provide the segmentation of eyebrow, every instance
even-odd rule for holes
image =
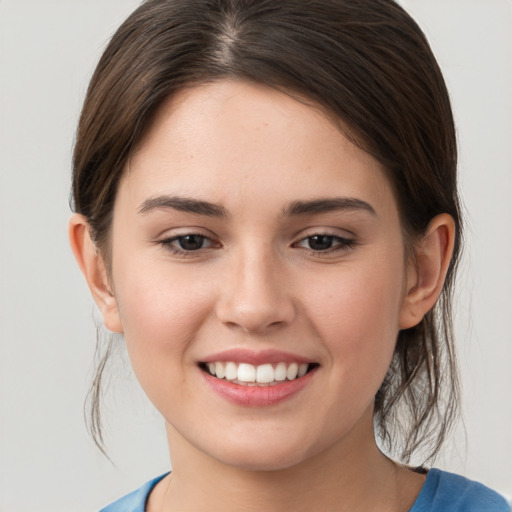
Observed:
[[[221,205],[201,200],[186,197],[162,195],[145,200],[137,211],[141,214],[145,214],[154,210],[171,209],[199,215],[220,218],[228,217],[228,211]],[[327,213],[335,211],[365,211],[373,215],[377,215],[374,209],[368,202],[356,198],[346,197],[337,197],[333,198],[323,198],[306,201],[295,201],[283,209],[282,216],[296,216]]]
[[[373,207],[365,201],[356,198],[346,197],[337,197],[333,198],[324,198],[308,201],[296,201],[284,209],[283,214],[286,216],[297,216],[311,214],[318,214],[327,213],[335,211],[344,211],[351,210],[355,211],[362,210],[376,216],[376,213]]]
[[[145,200],[140,207],[138,213],[145,214],[155,210],[168,209],[172,209],[194,214],[220,218],[227,217],[227,210],[222,206],[210,202],[183,197],[162,195]]]

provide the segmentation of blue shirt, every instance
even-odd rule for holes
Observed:
[[[430,469],[421,491],[409,512],[512,512],[502,496],[481,484],[457,475],[436,469]],[[140,488],[101,510],[100,512],[145,512],[145,505],[150,492],[165,475],[163,475],[148,482]]]
[[[500,495],[482,484],[469,480],[461,476],[435,469],[430,469],[421,491],[409,512],[510,512],[510,508],[504,498]]]

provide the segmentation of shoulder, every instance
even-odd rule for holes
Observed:
[[[440,512],[449,510],[451,512],[510,512],[510,508],[504,498],[496,492],[481,484],[458,475],[435,469],[431,469],[428,474],[426,481],[417,499],[410,512]]]
[[[141,487],[104,508],[99,512],[144,512],[147,500],[150,493],[157,483],[164,478],[168,474],[164,474],[146,483]]]

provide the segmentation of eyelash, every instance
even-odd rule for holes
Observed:
[[[198,255],[201,251],[220,247],[220,244],[215,242],[210,238],[199,233],[187,233],[179,235],[159,241],[160,245],[173,254],[184,257],[193,257]],[[320,232],[310,234],[291,245],[300,249],[300,244],[309,240],[309,244],[316,237],[323,237],[328,239],[332,246],[325,249],[316,250],[309,247],[301,247],[317,257],[323,257],[333,253],[350,250],[356,244],[355,240],[346,238],[327,232]],[[206,240],[209,244],[207,247],[200,247],[197,249],[184,249],[173,244],[189,237],[198,237],[203,244]]]
[[[180,256],[187,257],[193,257],[197,255],[200,251],[205,249],[209,249],[216,246],[216,245],[220,246],[220,244],[216,244],[212,239],[202,234],[198,233],[187,233],[179,235],[173,237],[162,240],[159,243],[167,250],[173,254]],[[211,244],[207,247],[201,247],[198,249],[183,249],[172,244],[188,237],[200,237],[202,242],[207,241]]]
[[[332,246],[322,250],[315,250],[310,247],[304,248],[305,249],[316,257],[323,257],[335,253],[350,250],[355,246],[356,240],[343,237],[327,232],[318,232],[310,234],[293,244],[295,247],[299,247],[301,243],[309,240],[309,244],[313,238],[320,237],[330,239]]]

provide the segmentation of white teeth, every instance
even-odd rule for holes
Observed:
[[[215,363],[215,370],[216,376],[220,379],[224,378],[225,376],[225,367],[223,363],[219,362]]]
[[[237,365],[233,362],[229,362],[226,364],[225,371],[225,378],[228,380],[236,380],[238,375],[238,370]]]
[[[287,369],[287,379],[289,380],[293,380],[297,377],[298,369],[298,365],[297,363],[293,363],[289,365]]]
[[[274,377],[276,381],[282,381],[286,380],[287,368],[285,363],[278,363],[275,368],[274,371]]]
[[[238,367],[238,371],[237,376],[239,381],[244,382],[256,382],[256,368],[252,365],[245,363],[241,363]]]
[[[256,381],[259,383],[267,383],[271,382],[275,380],[274,374],[274,370],[271,364],[265,364],[257,367],[256,376]]]
[[[300,364],[296,363],[288,363],[281,362],[275,365],[269,363],[256,366],[248,363],[236,363],[231,361],[229,362],[211,362],[206,365],[210,374],[220,379],[253,385],[261,384],[262,385],[285,381],[286,379],[291,380],[302,377],[306,374],[309,367],[307,363]]]

